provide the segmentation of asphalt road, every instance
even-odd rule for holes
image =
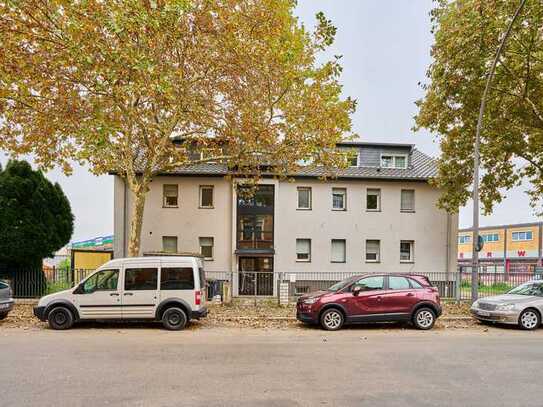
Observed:
[[[69,331],[3,329],[0,333],[0,406],[230,406],[493,406],[543,406],[543,386],[541,379],[543,368],[543,330],[533,333],[508,329],[472,330],[445,330],[422,332],[412,330],[355,328],[333,333],[312,329],[261,330],[245,329],[211,329],[195,328],[182,332],[166,332],[157,327],[141,328],[107,326],[103,328],[80,328]]]

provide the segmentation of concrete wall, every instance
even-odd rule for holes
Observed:
[[[439,195],[437,190],[422,182],[367,181],[363,180],[325,182],[314,179],[298,179],[294,182],[266,180],[261,182],[275,185],[275,219],[274,230],[275,250],[274,271],[309,271],[400,272],[447,271],[447,266],[451,272],[456,269],[458,221],[457,216],[450,216],[434,207]],[[210,271],[236,270],[235,241],[235,199],[230,182],[220,177],[184,177],[164,176],[154,178],[145,206],[141,252],[162,250],[162,236],[178,236],[178,251],[199,252],[198,237],[214,236],[214,261],[206,261],[206,269]],[[116,176],[115,185],[115,257],[122,257],[126,251],[126,238],[128,230],[124,214],[124,182]],[[162,208],[162,192],[163,184],[179,184],[179,208]],[[214,209],[198,209],[199,185],[215,185]],[[312,240],[311,263],[296,262],[296,238],[308,238]],[[330,263],[331,239],[346,239],[346,263]],[[365,242],[367,238],[381,240],[380,263],[365,263]],[[366,212],[366,188],[381,188],[381,212]],[[310,186],[312,190],[312,210],[297,210],[297,186]],[[402,188],[415,190],[415,213],[400,213],[400,196]],[[332,211],[332,187],[347,188],[347,211]],[[400,263],[400,240],[413,240],[415,244],[414,263]],[[128,192],[126,208],[130,212],[132,199]]]
[[[448,215],[443,211],[437,209],[435,204],[439,196],[438,191],[425,183],[362,181],[332,181],[324,183],[318,180],[298,180],[293,183],[281,182],[279,203],[276,212],[275,241],[276,254],[275,267],[277,271],[337,271],[370,272],[400,272],[447,271],[447,250],[449,250],[449,270],[455,270],[457,257],[456,248],[458,220],[456,215],[449,218],[450,226],[447,234]],[[295,244],[297,238],[311,238],[311,263],[296,262]],[[297,186],[307,186],[312,188],[312,211],[296,210]],[[330,263],[331,239],[346,239],[346,263]],[[415,213],[401,213],[400,208],[401,189],[415,189]],[[332,191],[334,187],[347,189],[347,211],[332,211]],[[368,189],[381,189],[381,212],[366,212],[366,191]],[[380,263],[366,263],[365,258],[365,246],[367,240],[380,240]],[[400,240],[413,240],[415,248],[414,263],[400,263]]]
[[[162,236],[178,236],[178,252],[199,252],[199,237],[214,237],[214,257],[212,261],[206,261],[206,269],[210,271],[223,271],[231,269],[231,254],[233,250],[231,246],[232,199],[230,183],[221,177],[184,177],[158,176],[152,181],[145,205],[141,242],[141,253],[162,250]],[[130,224],[126,224],[126,232],[123,232],[124,224],[129,222],[130,216],[127,217],[128,222],[123,222],[123,207],[124,183],[120,178],[116,177],[114,189],[115,201],[114,215],[115,235],[115,257],[123,257],[127,251],[126,236],[127,238]],[[178,208],[163,208],[163,184],[177,184],[179,193]],[[214,209],[199,208],[199,185],[214,185]],[[129,215],[131,210],[133,201],[132,193],[127,193],[128,201],[126,206]]]

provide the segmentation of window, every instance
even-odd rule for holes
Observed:
[[[160,286],[161,290],[190,290],[194,289],[194,280],[193,269],[189,267],[178,267],[174,268],[166,267],[161,268],[161,282]]]
[[[297,188],[298,200],[298,204],[297,209],[310,210],[311,208],[311,188],[309,187],[299,187]]]
[[[366,208],[369,211],[380,211],[381,209],[380,204],[381,206],[381,190],[379,189],[367,189],[367,193]]]
[[[349,166],[352,167],[358,167],[358,153],[355,151],[353,151],[348,154],[348,158]]]
[[[499,240],[499,234],[497,233],[492,233],[490,234],[486,234],[482,235],[483,241],[486,242],[498,242]]]
[[[403,262],[413,262],[414,260],[414,242],[412,241],[401,241],[400,244],[400,261]]]
[[[177,236],[163,236],[162,239],[163,252],[168,253],[177,253],[178,247],[177,248],[177,243],[178,241]]]
[[[200,237],[199,239],[200,249],[201,255],[207,260],[212,260],[213,258],[213,254],[214,238],[212,237]]]
[[[414,212],[415,210],[415,191],[413,190],[402,189],[401,192],[401,211],[404,212]]]
[[[311,240],[309,239],[296,239],[296,257],[298,262],[310,262],[311,260]]]
[[[333,188],[332,191],[332,209],[335,210],[345,210],[346,208],[346,189],[344,188]]]
[[[345,263],[346,261],[346,241],[343,239],[332,239],[331,242],[331,262],[334,263]]]
[[[132,268],[125,270],[125,290],[128,291],[151,290],[157,290],[157,278],[158,272],[157,268]]]
[[[466,244],[471,242],[471,236],[467,235],[462,235],[464,236],[459,236],[458,240],[460,244]]]
[[[376,276],[374,277],[366,277],[359,280],[352,286],[351,290],[355,287],[360,287],[362,291],[367,291],[382,290],[384,287],[384,276]]]
[[[380,260],[380,241],[378,240],[366,240],[366,262],[379,262]]]
[[[169,208],[174,207],[178,207],[178,185],[176,184],[164,184],[163,187],[163,206]]]
[[[411,287],[408,279],[403,277],[395,276],[389,276],[389,289],[394,290],[403,290],[410,289]]]
[[[388,154],[386,155],[382,155],[381,158],[381,167],[386,168],[390,168],[403,169],[407,168],[407,155],[392,155]]]
[[[214,187],[212,186],[200,186],[200,205],[199,203],[200,208],[213,208],[214,204],[213,203],[213,199]]]
[[[515,241],[525,241],[532,240],[532,231],[524,231],[520,232],[513,232],[512,235],[512,240]]]
[[[410,283],[412,288],[418,289],[422,289],[424,287],[421,284],[413,279],[409,279],[409,283]]]
[[[117,270],[103,270],[96,273],[86,280],[83,287],[83,291],[86,293],[91,293],[97,291],[116,291],[118,283],[119,271]]]

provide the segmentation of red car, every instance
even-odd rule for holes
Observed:
[[[416,328],[424,330],[431,329],[442,311],[438,290],[431,285],[427,277],[413,274],[366,274],[351,277],[333,285],[329,289],[304,295],[297,301],[297,319],[305,323],[320,324],[325,330],[338,330],[345,324],[373,322],[387,322],[404,321],[411,322]]]

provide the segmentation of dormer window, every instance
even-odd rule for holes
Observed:
[[[384,168],[407,169],[407,155],[401,154],[382,154],[381,157],[381,167]]]
[[[348,156],[349,166],[352,167],[358,167],[358,155],[355,151]]]

